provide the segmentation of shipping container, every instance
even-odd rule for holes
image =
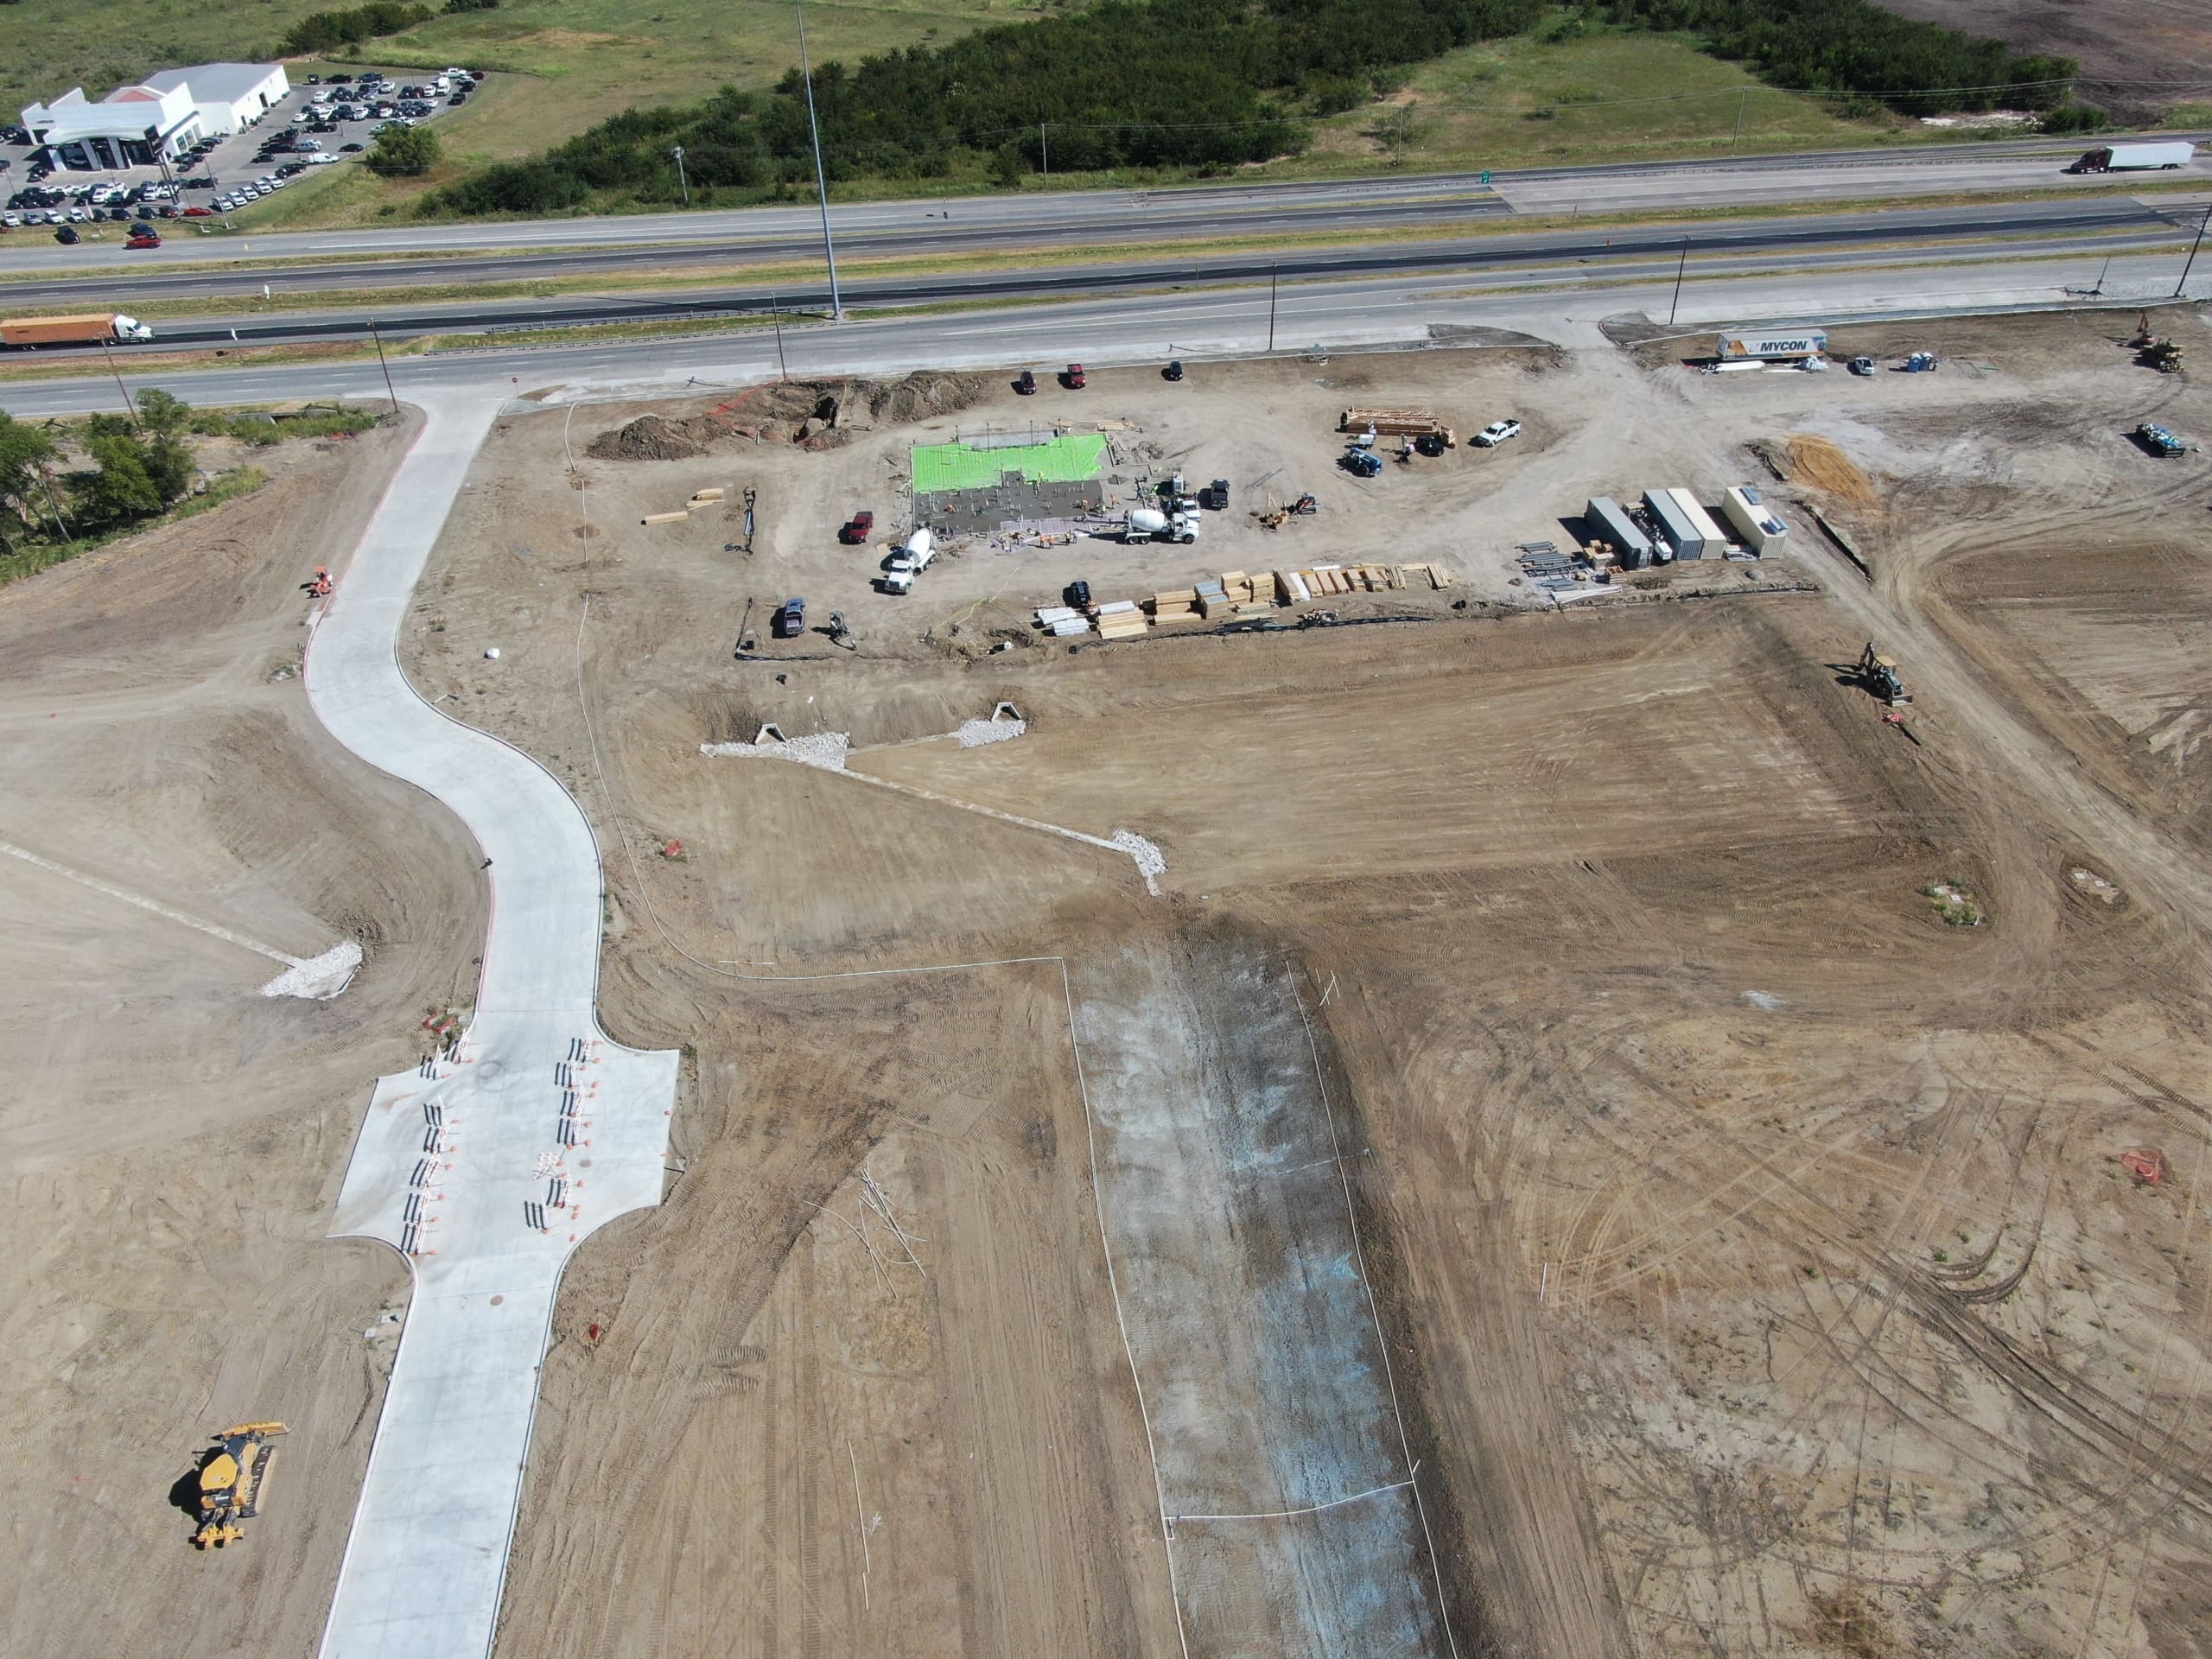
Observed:
[[[1591,498],[1583,514],[1586,534],[1591,541],[1608,543],[1616,550],[1624,569],[1639,569],[1649,561],[1652,547],[1649,539],[1637,526],[1626,512],[1612,498]]]
[[[1684,557],[1723,556],[1728,545],[1728,537],[1690,491],[1676,488],[1668,493],[1688,522],[1701,544],[1697,553],[1684,553]]]
[[[1787,526],[1761,497],[1755,487],[1745,486],[1729,487],[1723,498],[1723,513],[1749,548],[1758,554],[1788,535]]]
[[[1704,550],[1703,537],[1667,488],[1646,491],[1643,503],[1669,557],[1691,559],[1701,557]]]
[[[1827,348],[1827,336],[1824,329],[1805,328],[1790,331],[1774,331],[1758,333],[1723,333],[1718,335],[1716,356],[1721,362],[1751,359],[1763,360],[1784,360],[1824,354]]]

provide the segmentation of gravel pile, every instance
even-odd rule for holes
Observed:
[[[850,745],[848,733],[818,733],[781,741],[770,737],[755,743],[728,743],[701,745],[701,753],[714,757],[755,757],[780,759],[833,771],[845,771]]]

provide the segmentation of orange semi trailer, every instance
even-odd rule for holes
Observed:
[[[74,315],[0,320],[0,344],[13,349],[29,349],[41,346],[122,342],[130,343],[150,341],[155,338],[154,330],[133,318],[121,314],[88,314]]]

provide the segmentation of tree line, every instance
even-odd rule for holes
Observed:
[[[1713,55],[1745,63],[1760,78],[1777,86],[1843,94],[1915,115],[1980,111],[1999,106],[2053,111],[2068,101],[2078,63],[2069,57],[2016,53],[2003,41],[1900,16],[1867,0],[1607,0],[1607,13],[1619,24],[1696,34]]]
[[[1524,31],[1548,9],[1543,0],[1111,0],[1078,13],[979,30],[956,41],[818,67],[813,86],[826,171],[832,180],[942,178],[985,162],[1008,183],[1032,171],[1224,168],[1300,151],[1310,137],[1304,115],[1353,86],[1358,102],[1396,81],[1392,71],[1464,44]],[[555,212],[613,196],[656,204],[677,200],[680,185],[671,148],[684,147],[684,177],[709,200],[742,200],[810,182],[812,163],[802,82],[794,70],[766,94],[726,88],[700,105],[620,114],[536,160],[493,167],[429,196],[425,211],[465,214]]]
[[[1554,10],[1549,0],[1106,0],[1083,11],[981,30],[953,41],[819,66],[813,82],[825,170],[832,182],[862,179],[923,181],[988,170],[1007,186],[1039,171],[1217,170],[1302,151],[1310,140],[1309,119],[1355,107],[1402,84],[1404,68],[1471,42],[1527,32]],[[2053,111],[2066,104],[2075,63],[1894,15],[1865,0],[1584,0],[1578,15],[1630,28],[1693,32],[1716,54],[1742,61],[1767,81],[1923,113],[2011,105]],[[423,198],[428,214],[546,213],[595,206],[674,204],[684,185],[708,203],[745,201],[810,186],[812,162],[802,80],[794,70],[766,93],[727,87],[700,104],[621,113],[536,159],[491,167]],[[671,152],[685,150],[682,175]]]
[[[369,0],[368,3],[353,8],[310,13],[292,26],[281,41],[282,54],[309,55],[355,50],[369,39],[399,34],[443,13],[451,14],[497,9],[500,0],[446,0],[440,9],[424,4],[401,3],[401,0]]]

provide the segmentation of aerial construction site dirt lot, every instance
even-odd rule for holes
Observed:
[[[2157,461],[2128,435],[2145,418],[2212,438],[2212,397],[2134,363],[2131,313],[1836,329],[1839,355],[1937,352],[1937,373],[1697,375],[1698,341],[1452,351],[1095,374],[1083,392],[943,381],[644,407],[514,405],[481,454],[410,616],[403,660],[424,696],[537,755],[585,804],[606,852],[607,1029],[688,1056],[666,1204],[593,1236],[569,1270],[556,1319],[499,1640],[508,1655],[2123,1655],[2191,1659],[2212,1651],[2205,1218],[2212,475],[2202,454]],[[252,959],[18,859],[0,868],[33,931],[16,1024],[8,1446],[19,1491],[16,1583],[108,1574],[99,1618],[16,1592],[47,1652],[112,1651],[197,1619],[200,1651],[296,1652],[313,1638],[355,1493],[404,1274],[363,1245],[316,1243],[370,1078],[405,1061],[424,1009],[463,1002],[480,903],[450,824],[334,753],[271,660],[297,638],[296,531],[270,497],[0,594],[0,715],[20,792],[0,839],[302,955],[350,931],[371,946],[356,984],[328,1004],[264,1002]],[[904,535],[912,448],[1061,420],[1109,435],[1099,493],[1126,505],[1160,473],[1233,486],[1196,545],[956,539],[904,598],[875,591],[884,542]],[[1547,591],[1517,562],[1522,543],[1571,545],[1586,499],[1753,483],[1790,528],[1762,562],[1700,561]],[[1444,573],[1286,607],[1374,624],[1240,632],[1172,623],[1123,644],[1040,639],[1030,613],[1080,576],[1106,601],[1335,562]],[[165,1493],[204,1430],[238,1414],[288,1416],[292,1462],[244,1547],[199,1561]],[[1365,480],[1336,469],[1338,415],[1357,404],[1440,410],[1461,443]],[[323,486],[372,499],[397,434],[382,433]],[[1872,639],[1915,699],[1890,711],[1849,672]],[[798,594],[810,631],[773,639],[768,613]],[[1319,509],[1268,531],[1254,517],[1310,490]],[[181,620],[162,586],[213,568]],[[1509,416],[1526,429],[1495,450],[1465,439]],[[2159,324],[2202,352],[2199,318]]]

